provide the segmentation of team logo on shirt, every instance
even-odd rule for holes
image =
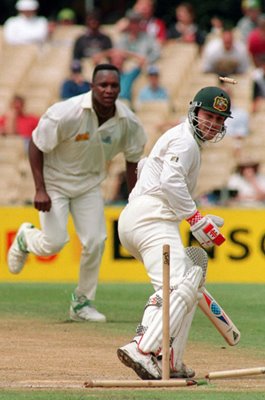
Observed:
[[[87,132],[83,133],[80,133],[76,136],[75,141],[82,141],[89,140],[90,136],[91,135]]]
[[[218,96],[214,98],[213,108],[219,111],[223,112],[227,111],[228,107],[228,101],[227,99],[223,97]]]
[[[179,159],[179,157],[177,156],[172,156],[170,160],[171,161],[177,162]]]
[[[103,137],[102,140],[103,143],[110,144],[112,143],[112,139],[111,136],[106,136],[108,137]]]

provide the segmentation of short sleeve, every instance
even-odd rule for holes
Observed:
[[[46,112],[41,118],[35,130],[33,131],[32,136],[34,144],[44,153],[48,153],[54,149],[58,144],[58,139],[59,121],[51,118]]]
[[[136,163],[139,161],[144,151],[144,147],[146,143],[147,139],[147,136],[141,124],[136,121],[132,121],[134,122],[130,122],[128,128],[127,126],[126,139],[125,148],[124,153],[126,161]]]

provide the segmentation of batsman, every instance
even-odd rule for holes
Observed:
[[[207,264],[205,260],[205,249],[222,245],[225,239],[219,229],[224,223],[223,219],[217,216],[209,215],[203,216],[197,208],[193,196],[200,168],[200,152],[206,142],[219,142],[226,134],[225,119],[231,116],[231,101],[229,96],[224,90],[217,87],[204,87],[198,92],[190,103],[187,120],[165,132],[157,141],[148,157],[143,159],[138,163],[137,182],[129,197],[129,202],[120,215],[118,227],[121,243],[134,257],[143,263],[154,289],[154,293],[150,296],[145,307],[142,319],[131,342],[118,349],[117,354],[122,363],[133,369],[141,379],[161,379],[161,372],[163,354],[162,343],[162,281],[163,275],[161,257],[162,245],[166,243],[170,246],[170,294],[169,298],[170,308],[170,378],[192,378],[196,372],[183,363],[183,356],[194,314],[203,289]],[[190,230],[201,246],[197,248],[196,257],[191,257],[185,249],[180,235],[179,223],[185,219],[190,226]]]

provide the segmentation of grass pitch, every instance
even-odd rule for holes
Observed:
[[[160,400],[182,399],[187,400],[217,400],[221,399],[232,400],[259,400],[264,399],[264,392],[241,390],[239,385],[238,391],[229,392],[224,382],[224,391],[215,391],[215,383],[209,385],[196,388],[180,390],[164,389],[128,390],[89,390],[88,392],[71,389],[70,391],[41,389],[23,389],[19,390],[7,389],[0,390],[0,400],[42,400],[46,399],[59,400],[88,400],[92,399],[103,400],[141,400],[145,399]],[[24,318],[57,322],[63,322],[68,320],[69,301],[75,285],[67,284],[59,284],[8,283],[0,285],[1,296],[0,309],[1,320],[8,318],[15,319]],[[239,346],[261,360],[260,365],[264,365],[265,356],[264,341],[265,324],[264,311],[264,285],[246,284],[242,285],[218,284],[211,284],[206,287],[220,304],[242,332],[242,336]],[[152,291],[151,286],[146,284],[120,284],[100,284],[98,289],[96,305],[99,310],[107,315],[108,324],[97,324],[98,331],[108,332],[110,336],[121,335],[131,336],[142,315],[143,307]],[[208,344],[220,342],[220,335],[198,309],[195,316],[189,340],[198,343]]]

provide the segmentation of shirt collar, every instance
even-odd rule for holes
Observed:
[[[92,91],[88,91],[90,92],[85,93],[82,103],[81,102],[81,107],[85,109],[91,109],[93,108],[92,103]]]
[[[199,148],[203,148],[202,147],[205,143],[206,142],[201,139],[195,134],[191,125],[189,122],[188,117],[185,121],[186,126],[187,126],[190,133],[193,137],[197,144],[198,144]]]
[[[126,111],[126,107],[120,100],[116,100],[115,104],[116,108],[116,112],[115,115],[116,116],[119,118],[126,118],[127,116]],[[93,109],[92,100],[92,90],[85,94],[83,100],[81,104],[81,107],[85,109],[89,109],[91,110]]]

